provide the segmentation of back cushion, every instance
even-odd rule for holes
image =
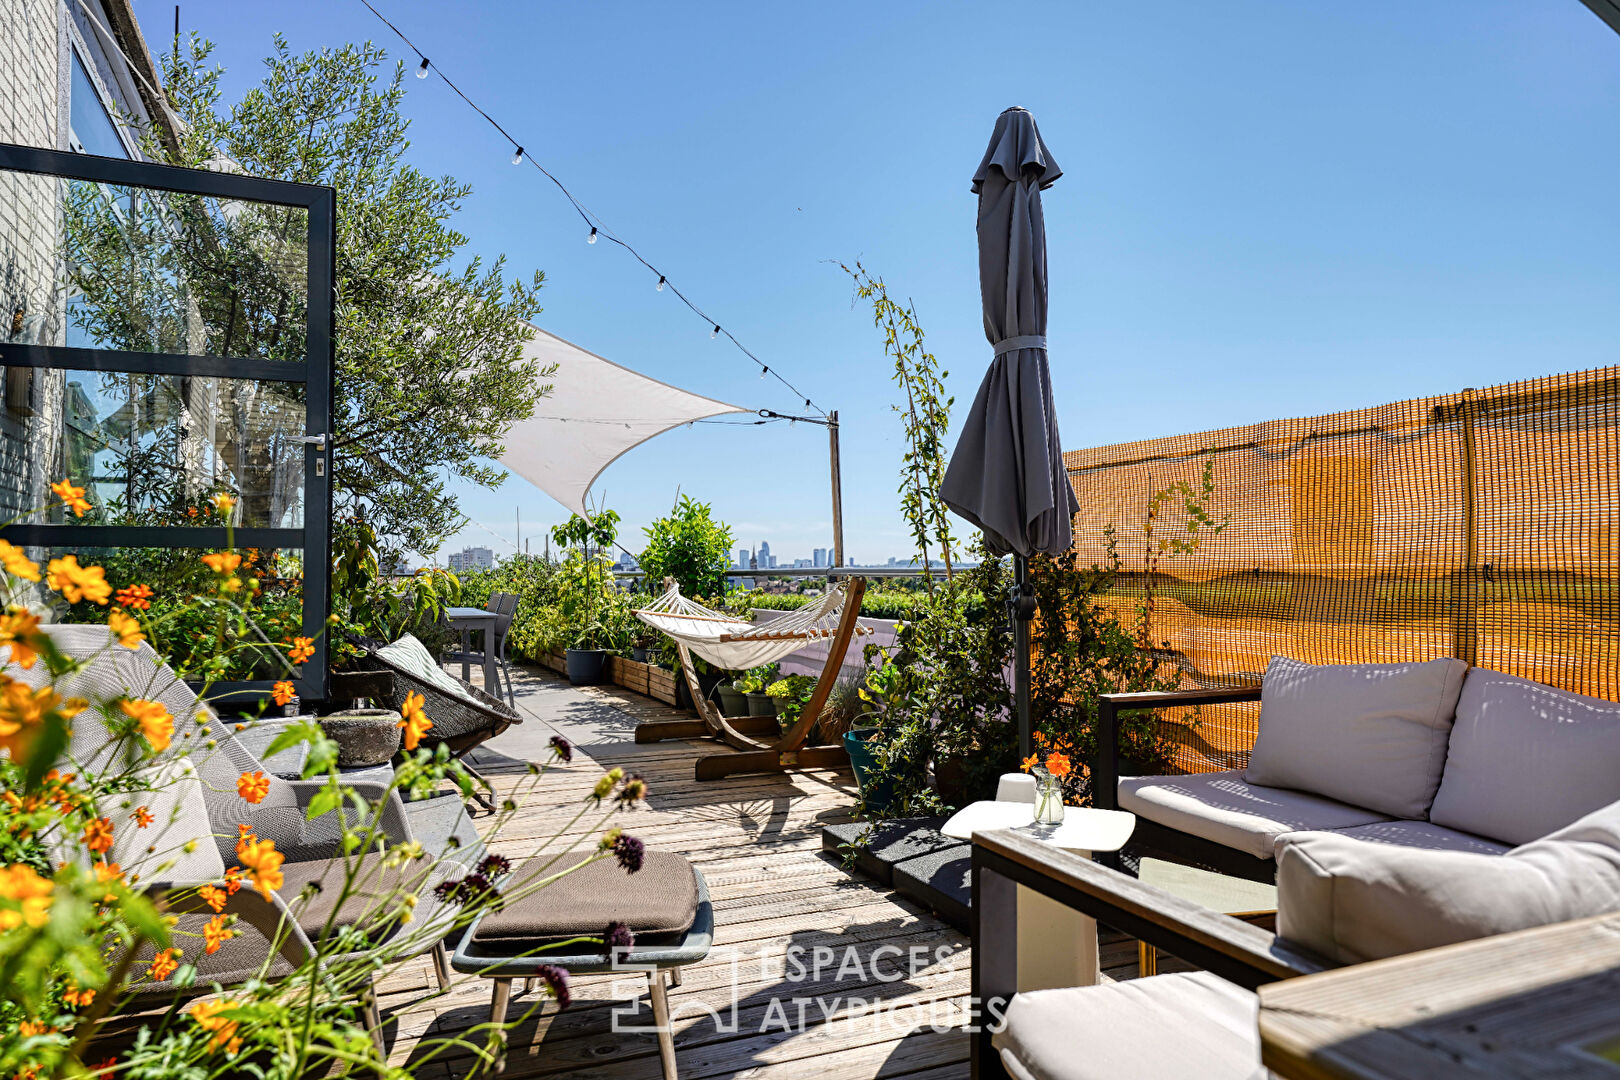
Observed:
[[[1523,678],[1477,668],[1468,673],[1459,703],[1442,781],[1430,815],[1435,823],[1513,844],[1527,843],[1561,828],[1592,811],[1620,799],[1620,704],[1553,689]]]
[[[1306,791],[1399,818],[1424,818],[1440,783],[1452,721],[1467,665],[1455,658],[1404,664],[1314,665],[1283,657],[1273,657],[1264,676],[1258,735],[1246,773],[1248,783]]]
[[[1324,832],[1297,834],[1278,854],[1278,934],[1342,964],[1355,963],[1620,910],[1620,803],[1602,808],[1544,838],[1499,855],[1400,847]]]

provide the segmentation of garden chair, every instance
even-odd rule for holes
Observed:
[[[873,631],[857,624],[866,579],[854,576],[833,587],[814,603],[763,625],[712,611],[684,597],[673,580],[666,579],[666,592],[657,600],[635,613],[643,622],[672,638],[676,644],[687,685],[700,716],[698,721],[659,721],[637,725],[635,742],[648,743],[672,738],[715,737],[743,752],[704,756],[695,763],[695,779],[702,781],[740,773],[783,772],[798,768],[836,768],[848,765],[848,754],[841,745],[806,745],[839,676],[844,657],[853,638]],[[775,662],[815,641],[830,641],[828,659],[797,723],[774,739],[744,731],[736,719],[724,717],[702,691],[691,659],[693,653],[723,669],[736,670]]]
[[[346,808],[307,821],[305,812],[323,780],[289,781],[275,777],[237,741],[232,729],[143,641],[135,650],[116,644],[105,625],[56,625],[43,628],[67,656],[96,659],[59,682],[59,692],[98,704],[135,697],[162,703],[175,720],[172,744],[142,771],[154,779],[156,790],[130,794],[102,812],[115,820],[115,845],[105,856],[131,874],[147,868],[140,880],[179,917],[174,929],[186,961],[196,966],[196,994],[259,977],[275,942],[267,977],[285,977],[312,955],[337,960],[362,953],[333,954],[328,944],[345,928],[371,919],[380,900],[408,893],[417,897],[411,931],[421,944],[411,955],[431,951],[441,988],[449,983],[448,959],[443,940],[456,912],[432,894],[439,881],[467,873],[483,854],[481,843],[427,852],[434,865],[385,866],[381,851],[357,852],[359,887],[342,907],[334,911],[344,870],[340,852]],[[239,934],[210,955],[201,948],[201,929],[214,913],[196,894],[196,886],[219,882],[227,865],[235,865],[238,826],[245,826],[285,855],[283,886],[266,898],[249,886],[230,896],[225,912],[240,915]],[[344,781],[373,806],[382,800],[379,825],[389,846],[415,841],[400,795],[379,781]],[[99,722],[85,718],[73,725],[69,754],[78,768],[109,769],[121,747]],[[142,981],[129,990],[136,1009],[177,992],[170,982]],[[264,771],[269,790],[256,805],[237,793],[241,774]],[[367,985],[343,988],[358,996],[380,1046],[380,1018],[368,976]],[[6,675],[35,688],[49,679],[42,662],[26,670],[8,662]],[[121,804],[140,800],[156,818],[151,828],[138,830],[128,825],[129,810]],[[143,972],[156,951],[146,942],[133,970]],[[200,840],[186,853],[183,843]]]
[[[505,694],[507,703],[515,709],[515,696],[507,654],[507,638],[521,597],[515,594],[496,592],[491,594],[486,603],[485,610],[496,614],[497,618],[493,640],[482,642],[484,650],[493,650],[497,668],[498,678],[504,679],[506,689]],[[446,655],[447,661],[482,664],[486,654],[482,651],[454,651]]]
[[[523,720],[512,706],[443,670],[440,664],[417,639],[408,634],[385,646],[370,642],[360,642],[367,654],[360,664],[372,670],[388,670],[395,676],[392,694],[383,700],[388,707],[398,709],[412,691],[424,697],[424,710],[434,725],[422,738],[420,745],[432,748],[442,745],[487,789],[489,784],[465,759],[465,754]],[[495,806],[486,793],[475,787],[473,797],[487,810],[493,812]]]

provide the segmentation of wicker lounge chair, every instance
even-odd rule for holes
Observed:
[[[424,710],[434,725],[422,739],[424,747],[441,745],[486,787],[490,785],[464,758],[467,753],[522,720],[516,711],[501,700],[444,671],[422,644],[409,634],[385,647],[364,641],[367,657],[361,663],[373,670],[389,670],[395,675],[393,692],[385,701],[390,708],[400,708],[409,692],[424,696]],[[491,812],[495,806],[488,796],[475,788],[474,799]]]
[[[152,763],[155,790],[142,794],[158,821],[152,829],[122,832],[108,856],[127,872],[150,865],[143,878],[155,899],[164,900],[179,920],[174,929],[197,973],[195,994],[259,977],[284,978],[315,953],[332,960],[323,935],[330,920],[332,937],[375,914],[376,902],[402,888],[418,896],[411,932],[433,956],[441,986],[448,984],[448,959],[442,942],[456,911],[440,902],[431,891],[443,879],[465,873],[483,855],[481,844],[461,844],[428,854],[445,857],[429,869],[384,869],[380,852],[362,853],[361,880],[369,882],[335,912],[331,906],[342,890],[331,887],[341,870],[342,809],[306,821],[305,810],[325,780],[289,781],[275,776],[236,739],[232,730],[144,643],[134,650],[113,644],[106,626],[62,625],[45,628],[65,654],[79,658],[96,657],[84,670],[63,678],[60,691],[98,704],[126,697],[160,701],[174,718],[173,744]],[[234,864],[239,825],[247,825],[258,838],[272,840],[285,856],[283,888],[266,898],[251,888],[235,892],[224,911],[240,915],[239,934],[211,955],[190,946],[214,912],[195,896],[195,886],[218,880],[225,866]],[[416,841],[402,799],[384,783],[355,780],[348,785],[371,802],[383,800],[379,825],[389,845]],[[69,753],[82,768],[120,750],[102,724],[75,723]],[[141,982],[129,990],[133,1008],[139,1009],[178,992],[170,982]],[[270,789],[260,802],[250,804],[237,793],[237,777],[250,771],[266,771]],[[380,1018],[370,984],[345,988],[358,996],[380,1044]],[[26,670],[9,663],[4,673],[25,685],[40,686],[48,678],[43,663]],[[199,833],[212,842],[185,854],[183,845]],[[136,959],[141,971],[155,952],[148,942]],[[324,880],[328,887],[302,898],[304,886]],[[266,971],[263,965],[277,936],[282,943]]]

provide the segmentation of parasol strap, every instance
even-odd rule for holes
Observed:
[[[1005,339],[995,344],[993,349],[994,355],[998,357],[1007,353],[1021,349],[1030,348],[1047,349],[1047,338],[1043,335],[1022,335]]]

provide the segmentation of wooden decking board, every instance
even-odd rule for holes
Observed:
[[[575,841],[587,852],[600,832],[594,812],[558,840],[555,832],[578,808],[603,769],[619,766],[640,773],[650,785],[647,802],[611,820],[655,849],[681,851],[703,870],[716,912],[716,953],[684,972],[682,986],[670,992],[680,1073],[684,1080],[746,1076],[751,1080],[784,1080],[814,1072],[818,1080],[942,1079],[967,1076],[968,1040],[959,1029],[938,1034],[928,1026],[934,1009],[960,1017],[970,985],[968,939],[926,910],[843,868],[820,848],[822,825],[851,820],[855,785],[847,771],[744,777],[706,784],[693,780],[692,765],[699,756],[729,752],[718,743],[698,739],[634,744],[634,723],[690,716],[616,686],[572,688],[552,673],[518,668],[513,675],[526,722],[479,753],[478,766],[502,796],[524,792],[491,848],[516,860]],[[612,984],[622,976],[580,976],[573,981],[575,1004],[560,1013],[549,1000],[514,1030],[505,1076],[564,1080],[658,1080],[660,1064],[651,1034],[612,1032]],[[490,988],[488,981],[463,975],[440,995],[425,957],[389,972],[378,981],[379,1000],[392,1027],[391,1060],[414,1065],[421,1080],[458,1080],[476,1071],[477,1055],[462,1046],[423,1062],[418,1043],[469,1031],[487,1018]],[[792,981],[758,968],[757,953],[798,946],[806,950],[857,946],[863,964],[881,943],[923,950],[930,961],[895,983],[870,977]],[[794,997],[878,999],[899,1011],[880,1020],[807,1008],[805,1030],[760,1029],[777,996],[792,1017]],[[575,746],[572,765],[552,765],[538,782],[527,772],[526,757],[542,759],[550,733],[562,734]],[[1134,974],[1134,941],[1105,940],[1102,958],[1110,976]],[[711,1019],[692,1016],[694,1005],[725,1009],[737,995],[738,1031],[718,1031]],[[522,1016],[541,996],[514,995],[510,1016]],[[732,949],[744,956],[739,977],[730,966]],[[488,830],[494,818],[482,815],[479,829]]]

